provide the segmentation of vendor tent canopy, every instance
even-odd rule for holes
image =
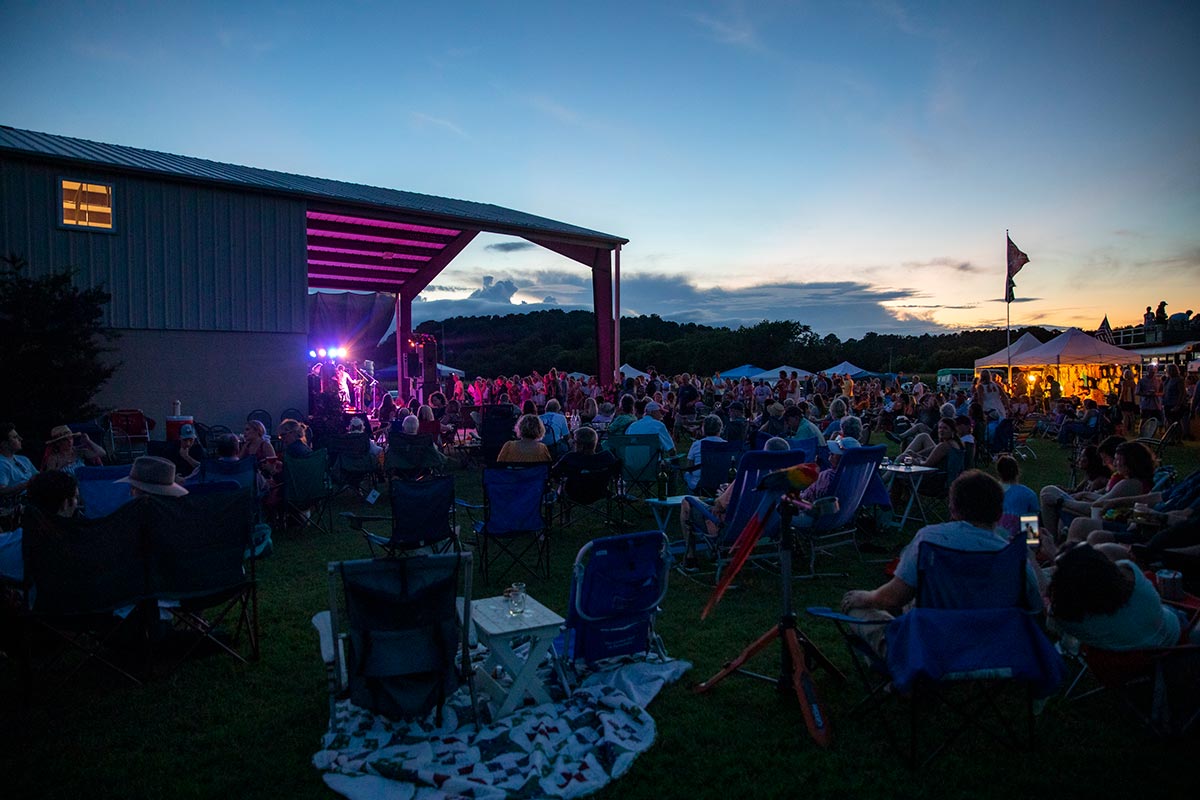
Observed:
[[[623,363],[619,368],[619,372],[623,374],[626,378],[633,377],[639,377],[649,378],[649,374],[633,367],[627,363]]]
[[[1010,354],[1014,359],[1019,355],[1025,352],[1041,346],[1041,342],[1030,333],[1026,332],[1009,346],[988,356],[975,360],[974,365],[976,371],[988,368],[1007,367]]]
[[[1138,353],[1123,349],[1101,341],[1076,328],[1071,328],[1039,347],[1030,349],[1012,358],[1013,367],[1096,365],[1110,365],[1141,364],[1141,357]]]
[[[376,370],[375,377],[380,380],[394,381],[397,380],[397,368],[395,364]],[[439,362],[437,365],[437,370],[439,378],[445,378],[451,375],[457,375],[460,377],[465,377],[465,371],[448,366]]]
[[[785,372],[789,378],[794,371],[801,378],[805,378],[813,375],[813,372],[798,368],[784,365],[772,370],[766,370],[750,376],[752,381],[763,380],[770,382],[777,382],[780,371]]]
[[[734,379],[739,380],[744,377],[749,378],[762,372],[761,368],[751,364],[745,364],[735,368],[721,371],[721,376],[726,379]]]
[[[853,378],[867,373],[867,371],[847,361],[844,361],[839,364],[823,371],[828,375],[848,375]]]
[[[578,372],[568,372],[567,376],[574,379],[581,380],[588,379],[586,378],[592,377],[586,373]]]

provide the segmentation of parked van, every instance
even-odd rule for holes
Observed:
[[[948,368],[937,371],[936,384],[938,389],[947,392],[953,392],[959,389],[970,390],[974,384],[975,372],[973,368]]]

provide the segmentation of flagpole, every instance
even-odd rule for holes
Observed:
[[[1007,366],[1007,382],[1009,386],[1009,391],[1012,391],[1011,339],[1011,317],[1010,284],[1011,279],[1010,270],[1008,263],[1008,252],[1009,230],[1006,228],[1006,257],[1005,261],[1006,267],[1005,297],[1006,305],[1006,342]]]

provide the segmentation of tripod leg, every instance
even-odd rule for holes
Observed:
[[[694,687],[693,692],[702,693],[710,689],[727,677],[736,672],[750,659],[778,637],[780,632],[779,626],[774,626],[741,652],[737,657],[726,663],[718,673],[708,680],[701,683]]]
[[[845,676],[841,671],[799,628],[792,628],[805,654],[820,667],[827,671],[842,683],[846,680]]]
[[[792,684],[809,732],[814,741],[821,747],[829,747],[831,736],[829,726],[829,718],[822,705],[810,672],[807,667],[804,653],[795,630],[789,629],[784,632],[785,644],[792,660]]]

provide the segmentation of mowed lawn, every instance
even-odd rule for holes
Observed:
[[[674,574],[658,627],[672,655],[692,661],[694,669],[660,695],[649,710],[658,723],[658,739],[625,776],[595,796],[608,798],[805,797],[1186,797],[1196,791],[1191,760],[1197,741],[1162,743],[1151,739],[1115,698],[1105,694],[1069,704],[1054,698],[1038,718],[1035,752],[1013,752],[972,733],[923,771],[912,772],[891,751],[878,720],[849,713],[860,696],[858,685],[818,672],[815,677],[831,715],[835,741],[828,751],[812,745],[794,700],[763,682],[735,675],[706,696],[689,691],[778,619],[780,590],[777,575],[749,568],[708,621],[698,619],[709,589]],[[366,557],[367,547],[340,520],[331,535],[291,533],[276,539],[275,553],[259,566],[262,660],[245,666],[214,656],[191,661],[172,676],[137,687],[121,684],[93,665],[61,686],[58,675],[41,676],[31,707],[23,711],[15,662],[0,662],[0,798],[315,798],[331,796],[310,761],[328,720],[325,681],[309,619],[328,604],[324,564],[331,560]],[[818,564],[851,576],[796,583],[796,606],[834,605],[847,588],[871,588],[886,579],[878,564],[862,564],[844,549]],[[553,534],[551,579],[528,582],[531,595],[563,612],[570,567],[578,547],[601,531],[579,525]],[[1069,469],[1065,452],[1052,442],[1036,442],[1037,459],[1023,462],[1027,486],[1066,481]],[[800,626],[849,674],[849,657],[831,627],[801,615]],[[1167,449],[1166,459],[1184,476],[1200,463],[1200,446],[1189,443]],[[480,498],[478,469],[457,472],[459,497]],[[761,672],[778,670],[779,650],[773,645],[755,663]],[[476,578],[476,596],[496,595],[501,587]],[[345,498],[334,511],[358,509],[362,505]],[[894,551],[905,542],[895,535],[883,541]],[[643,509],[638,525],[652,529],[652,517]],[[934,728],[947,724],[947,717],[934,717]]]

